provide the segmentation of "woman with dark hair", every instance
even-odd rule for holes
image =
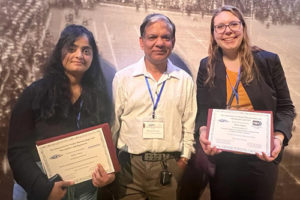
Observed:
[[[278,171],[278,165],[281,159],[283,150],[291,137],[292,126],[295,115],[294,107],[290,97],[289,91],[283,69],[280,62],[279,58],[276,54],[256,48],[250,46],[249,38],[247,32],[247,26],[241,12],[236,7],[230,6],[224,6],[216,11],[213,16],[211,22],[211,36],[208,54],[208,57],[201,60],[200,66],[197,79],[197,99],[198,109],[197,120],[200,136],[199,141],[203,150],[215,164],[215,174],[209,178],[211,195],[212,200],[218,199],[223,200],[245,199],[254,200],[268,200],[272,199],[276,184]],[[269,156],[264,153],[256,153],[256,155],[230,152],[226,152],[211,146],[211,142],[207,139],[207,117],[209,108],[226,109],[272,111],[274,128],[273,139],[274,147]]]
[[[46,65],[45,72],[43,78],[33,83],[27,88],[24,91],[13,110],[10,123],[8,147],[8,159],[16,182],[22,186],[27,193],[28,199],[74,199],[97,199],[97,188],[111,183],[115,179],[115,174],[107,174],[100,163],[92,175],[92,180],[74,185],[69,181],[59,181],[54,183],[48,180],[42,169],[35,145],[36,141],[104,123],[110,120],[111,103],[107,91],[103,74],[100,65],[97,47],[92,33],[82,26],[76,25],[69,25],[62,32],[51,57]]]

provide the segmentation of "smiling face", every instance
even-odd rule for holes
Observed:
[[[140,37],[140,46],[142,50],[144,50],[145,54],[145,58],[153,64],[155,65],[164,64],[167,62],[167,59],[171,53],[174,46],[175,40],[170,29],[164,21],[158,21],[151,24],[145,28],[145,32],[143,37]]]
[[[89,43],[88,37],[84,35],[79,37],[78,37],[72,45],[63,49],[62,62],[66,74],[70,79],[70,76],[78,78],[81,78],[83,75],[89,68],[92,62],[93,58],[93,53],[92,48]]]
[[[244,31],[243,25],[241,23],[239,30],[233,31],[227,26],[226,27],[224,32],[222,33],[217,33],[214,29],[213,35],[216,42],[221,49],[222,49],[223,53],[230,52],[237,52],[243,40],[244,35],[243,31]],[[240,22],[240,19],[229,11],[221,11],[214,19],[214,26],[227,25],[231,24],[234,22]]]

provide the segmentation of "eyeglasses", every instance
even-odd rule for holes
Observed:
[[[239,31],[241,27],[241,22],[239,21],[234,21],[230,22],[230,23],[226,25],[227,24],[219,24],[214,26],[214,28],[216,32],[216,33],[220,34],[225,32],[226,28],[229,27],[231,31]]]

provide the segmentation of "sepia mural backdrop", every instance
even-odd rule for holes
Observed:
[[[111,82],[115,72],[138,60],[143,54],[139,47],[138,39],[139,35],[139,26],[146,15],[155,12],[159,12],[169,16],[176,25],[176,44],[171,58],[176,64],[190,73],[195,80],[199,65],[199,61],[207,55],[207,51],[209,39],[209,27],[212,11],[225,4],[235,5],[241,9],[246,17],[252,44],[279,55],[286,74],[292,99],[298,112],[300,108],[300,91],[299,87],[300,81],[300,0],[0,0],[0,199],[11,200],[12,196],[13,179],[6,156],[8,127],[11,110],[23,89],[35,80],[41,77],[44,63],[51,52],[62,29],[68,24],[74,23],[83,25],[93,32],[100,52],[101,64],[110,90]],[[276,190],[275,199],[298,199],[300,194],[300,137],[299,132],[300,121],[299,116],[295,121],[295,127],[291,141],[285,151],[283,160],[280,166],[279,178]],[[200,199],[209,199],[207,194]]]

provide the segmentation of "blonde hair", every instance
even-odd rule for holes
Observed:
[[[215,11],[212,17],[211,22],[211,29],[210,42],[208,50],[208,57],[207,70],[208,76],[206,80],[205,79],[205,84],[210,86],[214,86],[215,69],[215,65],[218,53],[218,51],[221,51],[221,48],[218,46],[214,37],[214,20],[217,15],[224,11],[228,11],[237,17],[241,21],[243,28],[243,39],[241,44],[238,50],[239,52],[242,69],[241,67],[241,81],[247,84],[251,82],[258,73],[258,69],[254,62],[253,53],[252,55],[252,50],[259,50],[259,47],[250,47],[250,40],[247,31],[247,27],[243,16],[241,12],[238,8],[229,5],[225,5]]]

